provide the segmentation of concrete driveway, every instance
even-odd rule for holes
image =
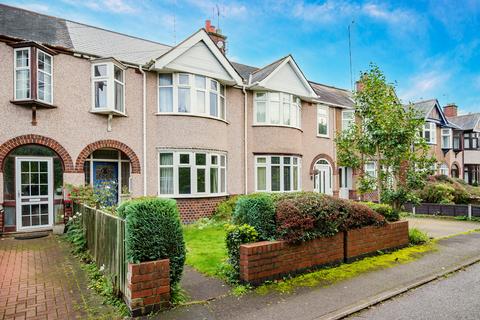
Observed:
[[[480,229],[480,222],[464,221],[460,221],[452,219],[432,218],[418,218],[410,217],[406,219],[409,221],[409,228],[416,228],[427,233],[431,237],[435,238],[439,238],[473,230]]]

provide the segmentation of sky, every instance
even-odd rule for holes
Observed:
[[[396,85],[398,96],[405,102],[437,98],[441,105],[454,102],[458,105],[462,113],[480,112],[480,11],[480,0],[344,1],[340,0],[312,1],[270,0],[257,1],[193,0],[55,0],[51,1],[19,0],[4,3],[55,16],[104,28],[172,45],[181,41],[204,26],[205,19],[211,19],[213,25],[218,26],[227,37],[227,56],[233,61],[260,67],[288,54],[292,55],[309,80],[347,89],[351,88],[348,26],[351,30],[352,71],[354,80],[373,63],[382,69],[388,81]]]

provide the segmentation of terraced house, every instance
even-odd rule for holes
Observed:
[[[90,184],[95,187],[106,181],[114,181],[119,202],[127,193],[133,196],[152,195],[177,199],[183,220],[187,222],[211,214],[217,203],[229,195],[265,191],[279,191],[313,190],[347,198],[354,190],[352,169],[336,167],[334,137],[336,131],[349,126],[353,120],[351,92],[308,81],[292,56],[286,56],[264,67],[253,67],[229,61],[225,53],[226,37],[209,24],[174,47],[74,22],[0,4],[0,117],[1,121],[0,140],[0,202],[4,206],[3,223],[5,231],[27,231],[51,228],[63,210],[64,184]]]

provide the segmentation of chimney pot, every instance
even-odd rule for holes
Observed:
[[[449,103],[443,107],[444,113],[446,117],[456,117],[458,114],[458,106],[454,103]]]

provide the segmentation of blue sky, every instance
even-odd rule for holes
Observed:
[[[352,49],[354,78],[372,62],[376,63],[385,73],[389,81],[397,84],[398,95],[405,101],[433,98],[438,98],[441,104],[456,102],[464,112],[480,112],[480,0],[380,1],[314,1],[266,0],[262,1],[186,0],[102,0],[62,0],[46,1],[26,0],[3,2],[32,10],[81,22],[169,44],[180,41],[203,26],[205,19],[212,18],[214,6],[218,5],[220,9],[220,26],[224,34],[228,36],[228,55],[231,60],[256,66],[262,66],[291,53],[309,79],[319,82],[344,88],[350,88],[347,27],[352,21]],[[217,24],[216,15],[211,23]]]

